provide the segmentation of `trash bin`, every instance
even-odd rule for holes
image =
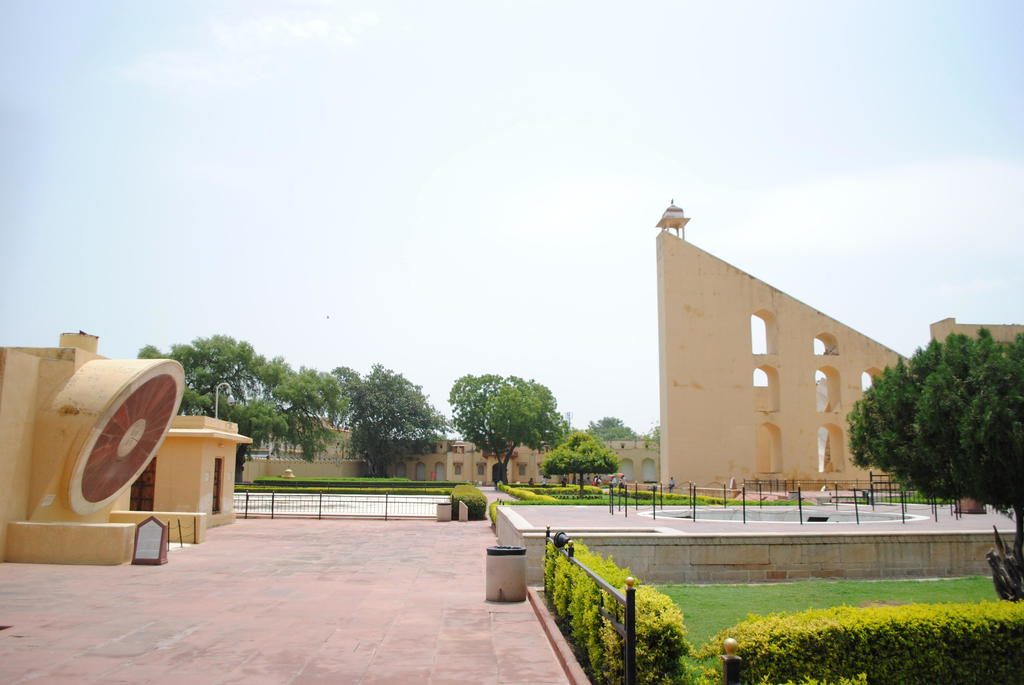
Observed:
[[[486,601],[517,602],[526,600],[526,548],[517,546],[495,546],[487,548],[486,581]]]
[[[448,522],[452,520],[452,504],[450,503],[441,503],[437,504],[437,521],[442,522]]]

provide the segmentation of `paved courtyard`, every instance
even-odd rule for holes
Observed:
[[[546,684],[567,682],[529,604],[484,602],[485,548],[496,543],[487,522],[348,520],[268,520],[263,518],[210,530],[206,544],[172,550],[166,566],[69,566],[0,563],[0,626],[11,626],[0,631],[0,683],[144,683],[148,685],[370,683]]]

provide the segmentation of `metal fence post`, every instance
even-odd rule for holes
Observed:
[[[274,519],[275,499],[275,492],[277,491],[272,491],[271,494],[272,495],[271,500],[271,519]]]
[[[802,501],[802,489],[798,483],[797,487],[798,501],[798,506],[800,523],[802,526],[803,522]]]
[[[542,565],[544,583],[543,583],[545,599],[546,601],[550,599],[547,583],[547,557],[549,552],[550,538],[550,524],[546,528],[543,562],[543,567]]]
[[[245,500],[244,517],[242,518],[246,519],[248,518],[249,500],[249,496],[250,492],[246,491],[245,496]]]
[[[626,631],[625,648],[626,652],[625,659],[625,679],[626,685],[635,685],[636,681],[636,619],[634,578],[630,577],[626,578],[626,591],[625,624]]]
[[[389,494],[385,491],[384,512],[384,520],[387,521],[388,519],[388,498]]]
[[[744,525],[746,522],[746,486],[744,485],[742,489],[742,518]]]
[[[740,674],[742,663],[742,658],[735,654],[737,646],[736,640],[732,638],[727,638],[723,643],[723,650],[725,653],[719,656],[722,662],[723,674],[722,681],[723,685],[741,685]]]
[[[322,504],[323,492],[322,489],[319,493],[318,506],[318,517],[317,515],[318,520],[322,518]]]

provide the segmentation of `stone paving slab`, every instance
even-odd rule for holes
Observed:
[[[384,521],[380,520],[263,520],[245,520],[209,531],[207,543],[171,552],[166,566],[68,566],[0,563],[0,625],[12,626],[0,632],[0,683],[40,683],[182,685],[224,684],[266,685],[458,683],[539,685],[568,682],[529,604],[485,602],[485,549],[496,542],[487,522]]]

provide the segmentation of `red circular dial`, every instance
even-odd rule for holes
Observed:
[[[145,463],[164,434],[177,409],[178,391],[175,378],[167,374],[160,374],[147,381],[125,399],[106,423],[89,454],[81,479],[81,494],[88,502],[99,503],[114,495]]]

